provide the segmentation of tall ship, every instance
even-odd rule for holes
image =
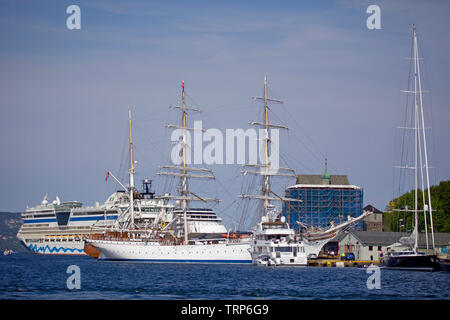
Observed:
[[[294,170],[290,168],[274,166],[270,161],[269,145],[272,141],[269,128],[288,129],[286,126],[269,123],[269,103],[282,103],[281,100],[268,98],[268,91],[267,76],[264,80],[264,97],[253,97],[253,99],[264,101],[264,122],[251,121],[250,124],[264,129],[263,147],[264,162],[260,164],[248,164],[244,166],[243,174],[261,175],[260,195],[242,194],[242,198],[262,201],[262,212],[258,215],[262,218],[255,228],[250,250],[253,264],[268,266],[306,266],[308,255],[318,255],[323,246],[340,232],[354,223],[364,218],[368,213],[364,213],[355,218],[350,218],[345,222],[327,229],[316,229],[302,225],[298,232],[291,229],[283,216],[273,203],[275,201],[281,201],[294,210],[291,202],[298,202],[303,200],[281,197],[271,189],[271,180],[275,177],[296,177]]]
[[[407,206],[403,209],[398,208],[393,210],[414,214],[414,229],[410,236],[401,238],[398,243],[391,245],[383,267],[387,269],[413,270],[420,271],[434,271],[440,269],[439,260],[436,254],[433,223],[433,211],[432,207],[426,134],[423,103],[423,95],[420,72],[420,63],[417,32],[415,26],[413,26],[413,38],[411,63],[413,64],[413,74],[409,80],[409,88],[403,92],[412,95],[413,99],[409,112],[411,121],[411,127],[401,127],[414,134],[408,136],[409,141],[404,138],[402,145],[402,153],[414,155],[413,164],[405,163],[412,160],[402,158],[402,164],[396,167],[403,169],[410,169],[413,173],[414,187],[413,191],[414,197],[414,208],[410,210]],[[419,251],[418,241],[419,233],[419,212],[423,213],[426,244],[428,251],[427,253]],[[422,203],[423,207],[419,209],[419,192],[422,193]],[[413,152],[408,153],[405,148],[411,148],[410,140],[413,146]],[[429,243],[429,230],[431,234],[431,243]],[[421,191],[419,188],[419,178],[421,181]],[[433,253],[429,253],[430,249]]]
[[[206,168],[188,167],[186,159],[187,137],[187,132],[195,129],[187,127],[187,111],[197,112],[200,110],[186,107],[184,81],[182,81],[182,105],[170,108],[181,110],[181,125],[170,125],[166,127],[180,129],[183,133],[183,138],[180,143],[182,155],[181,165],[170,165],[162,166],[159,175],[166,176],[179,177],[179,183],[176,195],[165,195],[158,198],[170,201],[175,201],[175,208],[172,212],[170,221],[148,225],[144,228],[136,225],[134,213],[137,202],[133,200],[134,180],[134,174],[133,161],[131,161],[129,190],[130,196],[129,211],[124,224],[116,223],[113,227],[99,235],[92,235],[85,240],[85,252],[90,255],[101,260],[136,261],[182,263],[226,263],[243,264],[252,262],[249,251],[250,245],[248,240],[223,236],[228,233],[221,223],[221,219],[216,216],[211,209],[193,207],[189,204],[194,201],[209,202],[218,202],[218,199],[202,197],[191,191],[189,184],[190,179],[199,179],[208,180],[215,179],[213,172]],[[133,158],[131,126],[130,121],[130,157]]]

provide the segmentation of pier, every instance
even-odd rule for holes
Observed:
[[[307,266],[320,267],[361,267],[368,266],[372,264],[375,265],[379,265],[381,261],[375,260],[376,261],[364,260],[352,260],[346,261],[348,260],[328,259],[316,259],[312,260],[308,260]]]

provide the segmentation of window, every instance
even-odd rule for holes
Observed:
[[[292,247],[276,247],[276,252],[292,252]]]
[[[378,246],[378,251],[382,251],[382,246]]]
[[[373,246],[369,246],[369,251],[372,251],[373,250]]]

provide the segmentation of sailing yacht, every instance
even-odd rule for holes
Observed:
[[[177,196],[166,195],[157,198],[174,201],[181,206],[173,210],[170,221],[142,228],[136,227],[134,212],[134,200],[130,201],[130,207],[125,224],[117,226],[116,230],[86,239],[85,252],[101,260],[158,262],[181,263],[226,263],[243,264],[252,262],[249,251],[250,245],[248,239],[232,239],[221,236],[226,230],[211,209],[190,208],[190,202],[194,201],[211,202],[218,202],[218,199],[202,197],[189,190],[189,179],[215,179],[213,172],[207,168],[188,167],[186,159],[187,137],[187,132],[195,129],[187,127],[187,111],[199,112],[200,110],[186,107],[184,81],[182,81],[182,105],[170,108],[181,110],[181,125],[169,125],[165,127],[181,129],[183,133],[182,146],[182,165],[167,165],[160,168],[165,170],[157,174],[165,176],[174,176],[180,179]],[[133,200],[134,176],[133,161],[131,160],[129,197]],[[131,116],[130,118],[130,156],[133,160],[133,153],[131,127]],[[201,229],[201,223],[208,222],[208,227]]]
[[[428,248],[428,236],[427,213],[429,213],[431,228],[431,238],[433,251],[435,251],[431,199],[431,194],[428,169],[429,169],[428,162],[426,138],[423,107],[422,90],[421,82],[417,32],[415,26],[413,26],[413,52],[412,60],[414,64],[414,73],[413,77],[414,89],[403,92],[414,95],[414,106],[413,110],[414,118],[414,127],[407,128],[414,131],[414,166],[398,166],[404,169],[413,169],[414,175],[414,210],[405,209],[400,211],[414,212],[414,230],[410,236],[401,238],[398,243],[391,245],[392,250],[385,260],[384,268],[389,269],[415,270],[424,271],[431,271],[440,270],[439,261],[436,254],[426,254],[418,251],[418,246],[419,224],[418,220],[419,208],[418,196],[419,190],[419,173],[422,181],[423,205],[423,210],[425,226],[425,235]],[[425,195],[424,180],[424,170],[428,189],[427,196]],[[409,247],[405,250],[395,251],[395,247]]]

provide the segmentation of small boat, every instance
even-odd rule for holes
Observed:
[[[253,235],[249,232],[233,232],[231,233],[223,233],[220,235],[224,238],[237,239],[244,239],[249,238]]]
[[[290,228],[284,217],[278,218],[274,216],[275,212],[273,206],[268,205],[271,210],[267,216],[263,216],[261,221],[256,228],[255,235],[250,252],[252,256],[253,264],[264,266],[307,266],[307,257],[303,243],[297,237],[294,230]]]
[[[10,255],[15,252],[12,251],[14,250],[6,249],[5,249],[3,253],[4,256]]]
[[[439,259],[439,263],[441,271],[448,272],[450,272],[450,259]]]

